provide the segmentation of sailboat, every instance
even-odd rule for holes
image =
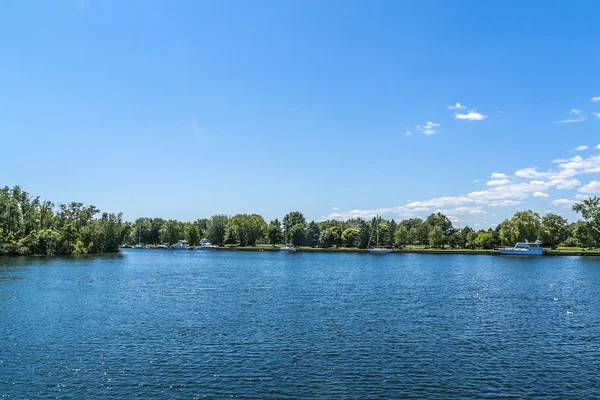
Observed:
[[[285,252],[295,252],[297,251],[296,247],[292,244],[288,244],[287,241],[287,222],[284,227],[284,243],[286,243],[286,245],[280,248],[280,251]]]
[[[379,217],[377,214],[375,224],[372,228],[371,234],[369,240],[367,248],[368,248],[368,252],[372,254],[382,255],[390,253],[392,253],[394,249],[382,247],[379,246]],[[376,232],[376,243],[375,247],[370,246],[374,229]]]
[[[145,249],[146,247],[144,243],[141,243],[141,227],[142,226],[138,227],[138,244],[133,248],[138,249]]]

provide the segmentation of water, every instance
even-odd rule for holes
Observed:
[[[274,253],[126,250],[123,255],[54,259],[0,258],[0,398],[84,398],[88,399],[133,398],[173,399],[216,398],[449,398],[593,398],[600,394],[600,259],[568,257],[518,259],[484,256],[438,255],[288,254]]]

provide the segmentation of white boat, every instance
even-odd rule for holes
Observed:
[[[202,239],[200,242],[200,247],[199,245],[198,250],[215,250],[220,246],[212,244],[207,240],[209,239]]]
[[[279,249],[281,250],[279,251],[286,252],[297,252],[297,248],[292,244],[287,244]],[[287,223],[284,228],[284,243],[287,242]]]
[[[141,227],[138,227],[138,244],[133,247],[136,249],[144,249],[146,248],[145,244],[141,242]]]
[[[393,249],[389,248],[383,248],[379,247],[381,248],[370,248],[369,247],[368,252],[372,254],[382,255],[390,253],[394,252],[393,251]]]
[[[525,242],[519,242],[513,247],[503,247],[499,248],[500,254],[507,255],[543,255],[544,251],[539,240],[534,243],[530,243],[526,240]]]
[[[383,255],[391,253],[393,253],[393,249],[379,246],[379,238],[378,234],[379,230],[379,217],[377,214],[375,224],[372,228],[371,234],[369,240],[367,248],[368,248],[368,252],[371,254],[379,255]],[[376,232],[376,246],[374,247],[370,246],[371,241],[374,229]]]
[[[279,251],[286,252],[296,252],[297,250],[297,248],[291,244],[287,244],[279,249],[281,250]]]
[[[188,242],[185,240],[179,240],[177,244],[172,247],[173,249],[178,250],[185,250],[189,248]]]

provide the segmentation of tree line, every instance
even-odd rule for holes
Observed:
[[[78,202],[56,205],[52,202],[32,196],[17,185],[12,188],[6,187],[0,188],[0,255],[63,255],[96,253],[117,252],[124,239],[124,225],[121,214],[101,213],[94,205],[86,206]]]
[[[223,214],[190,222],[166,221],[159,218],[139,218],[129,228],[128,243],[173,243],[184,238],[191,244],[197,244],[200,237],[205,238],[218,245],[254,246],[258,244],[280,245],[286,242],[296,246],[363,248],[375,244],[375,238],[371,236],[374,226],[378,225],[379,245],[392,247],[418,246],[433,248],[491,249],[501,245],[513,246],[516,242],[527,240],[531,241],[540,240],[548,247],[555,248],[559,246],[570,247],[595,248],[600,245],[600,198],[594,197],[575,204],[572,209],[582,215],[582,219],[572,223],[560,215],[549,213],[543,216],[530,210],[518,212],[494,228],[476,230],[470,227],[456,228],[448,217],[441,213],[434,213],[425,218],[411,218],[399,221],[376,218],[369,219],[357,218],[346,220],[307,221],[302,212],[296,211],[286,214],[283,220],[275,219],[267,223],[262,216],[255,214],[238,214],[231,217]]]
[[[494,228],[476,230],[470,227],[456,228],[447,216],[441,213],[434,213],[425,218],[411,218],[399,221],[376,218],[369,219],[357,218],[345,220],[308,221],[300,211],[287,213],[282,220],[274,219],[268,223],[258,214],[217,215],[192,222],[185,222],[155,218],[139,218],[133,222],[123,221],[121,214],[101,213],[94,205],[86,206],[77,202],[56,205],[52,202],[33,197],[16,186],[0,188],[0,255],[60,255],[117,252],[121,244],[157,244],[162,243],[173,244],[182,239],[196,246],[203,237],[218,245],[254,246],[258,244],[280,245],[285,242],[300,246],[328,248],[334,247],[365,248],[376,241],[371,236],[374,226],[378,225],[379,245],[396,247],[415,246],[439,248],[491,249],[500,245],[513,245],[519,241],[540,239],[547,247],[570,247],[595,248],[600,245],[600,197],[592,197],[574,205],[572,209],[581,215],[581,220],[570,223],[560,215],[549,213],[543,216],[530,210],[518,212]]]

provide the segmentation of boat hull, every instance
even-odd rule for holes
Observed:
[[[283,252],[296,252],[297,250],[296,248],[290,247],[284,247],[280,248],[280,251]]]
[[[543,251],[541,250],[531,251],[527,250],[527,251],[511,249],[499,249],[500,254],[505,255],[527,256],[539,256],[543,255]]]
[[[216,246],[201,246],[197,248],[199,249],[198,250],[212,251],[217,250],[218,247]]]
[[[368,251],[370,254],[383,255],[391,253],[393,253],[393,250],[391,249],[381,249],[376,248],[372,249],[368,249]]]

